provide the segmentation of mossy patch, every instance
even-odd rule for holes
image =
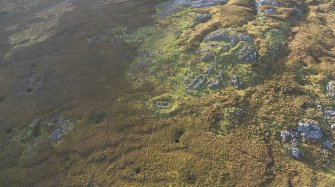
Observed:
[[[264,38],[264,42],[261,44],[265,46],[264,47],[263,49],[265,50],[262,54],[261,59],[262,57],[263,61],[270,63],[271,61],[275,61],[276,59],[284,50],[282,49],[285,45],[287,41],[287,34],[285,34],[285,31],[276,29],[273,29],[265,33]]]
[[[88,123],[94,124],[98,124],[104,121],[107,116],[107,113],[102,111],[103,112],[98,111],[96,112],[91,113],[90,117],[89,115],[87,122],[88,120]]]
[[[9,38],[9,42],[11,47],[10,51],[5,54],[5,59],[8,60],[15,52],[17,50],[21,48],[28,47],[42,42],[46,40],[53,35],[54,35],[54,31],[51,30],[56,27],[59,23],[61,18],[65,13],[70,12],[74,9],[70,3],[66,2],[62,2],[54,6],[47,10],[43,10],[36,14],[36,18],[43,19],[39,22],[30,24],[26,29],[16,33],[12,34]]]

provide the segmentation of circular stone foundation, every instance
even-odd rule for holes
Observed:
[[[151,99],[150,100],[149,104],[151,105],[148,107],[156,113],[162,116],[169,116],[173,114],[179,107],[179,104],[176,96],[168,94],[165,94],[158,96]]]

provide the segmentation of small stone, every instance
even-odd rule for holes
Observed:
[[[295,147],[294,146],[291,150],[291,155],[292,153],[293,158],[298,159],[300,158],[301,154],[299,148]]]
[[[282,130],[280,136],[282,141],[287,141],[291,139],[291,133],[288,131],[284,130],[283,132]]]

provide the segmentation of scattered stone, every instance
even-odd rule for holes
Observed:
[[[328,82],[326,87],[326,91],[328,96],[333,97],[335,96],[335,81],[333,80],[332,80]]]
[[[55,142],[59,142],[62,138],[64,135],[65,133],[66,135],[66,130],[63,128],[58,128],[54,130],[51,135],[51,139]]]
[[[330,109],[326,110],[323,111],[324,119],[324,120],[328,122],[332,120],[335,116],[335,111]]]
[[[222,5],[226,4],[227,0],[172,0],[165,4],[161,13],[161,16],[165,16],[173,13],[184,8],[199,8],[211,6],[215,6]]]
[[[203,7],[212,6],[224,5],[227,1],[228,0],[188,0],[190,3],[191,8],[199,8]]]
[[[223,78],[223,71],[222,70],[220,71],[219,72],[216,78],[218,79],[216,80],[222,80]]]
[[[332,124],[331,127],[332,130],[335,130],[335,124]]]
[[[233,41],[233,36],[228,33],[230,32],[226,29],[221,30],[215,31],[206,36],[203,41],[205,42],[214,41],[224,41],[228,43],[231,43],[232,39]]]
[[[319,111],[323,111],[324,107],[320,101],[321,100],[316,100],[315,103],[317,107],[317,108]]]
[[[329,140],[327,140],[323,142],[323,144],[324,148],[329,150],[333,149],[333,143]]]
[[[91,37],[93,38],[88,38],[85,40],[89,43],[87,44],[94,45],[95,45],[101,42],[101,40],[97,37]]]
[[[311,131],[307,133],[301,133],[301,136],[305,139],[321,139],[323,134],[321,133],[323,132],[317,131]]]
[[[223,41],[230,44],[231,46],[235,46],[238,42],[242,41],[251,42],[252,40],[251,36],[247,35],[243,33],[236,33],[229,29],[219,29],[219,30],[212,32],[206,36],[203,40],[206,44],[206,42],[215,41]]]
[[[257,9],[260,10],[262,6],[269,5],[267,6],[272,6],[279,7],[280,5],[278,2],[270,0],[256,0]]]
[[[244,33],[239,33],[238,36],[239,41],[244,41],[251,42],[252,40],[251,36],[243,34]]]
[[[71,121],[67,119],[59,119],[61,120],[57,120],[55,125],[56,127],[51,134],[50,137],[52,141],[57,142],[61,141],[65,135],[69,133],[71,130],[73,125]]]
[[[280,136],[282,141],[287,141],[291,139],[291,133],[289,131],[285,130],[283,132],[282,130]]]
[[[206,81],[206,77],[201,75],[199,78],[200,78],[199,82],[193,86],[193,89],[198,89],[204,85]]]
[[[300,121],[298,124],[297,130],[300,134],[305,140],[310,139],[316,139],[318,140],[322,138],[323,134],[320,127],[315,121],[311,120],[307,120],[306,122]]]
[[[252,62],[257,60],[257,54],[258,52],[256,48],[249,45],[247,45],[243,47],[237,52],[238,59],[244,61],[248,62]]]
[[[290,8],[294,9],[297,13],[297,15],[303,15],[304,12],[299,8],[295,5],[290,4],[288,7],[289,8]]]
[[[219,80],[215,80],[214,82],[209,83],[208,88],[212,89],[216,89],[220,87],[220,83]]]
[[[211,66],[206,68],[204,73],[206,74],[210,74],[213,68]]]
[[[197,80],[198,79],[195,78],[191,79],[191,80],[188,86],[187,87],[188,89],[192,89],[195,84],[196,84]]]
[[[144,57],[149,58],[153,57],[153,53],[149,51],[145,51],[141,50],[142,51],[138,51],[138,56],[140,57]]]
[[[200,57],[200,59],[198,60],[205,62],[211,62],[216,61],[217,57],[217,55],[213,52],[213,48],[215,48],[215,46],[205,46],[207,47],[202,47],[201,49],[196,52]]]
[[[264,9],[264,13],[270,15],[268,14],[275,15],[273,14],[278,14],[278,12],[274,9],[270,8],[268,9]]]
[[[230,83],[233,87],[234,86],[237,90],[240,86],[239,80],[236,74],[233,74],[230,79]]]
[[[151,64],[151,61],[142,61],[142,62],[137,64],[137,69],[139,70],[143,70],[148,69],[150,64]]]
[[[332,116],[335,116],[335,111],[333,110],[327,110],[323,112],[325,113],[324,114]]]
[[[298,140],[295,133],[291,133],[291,139],[292,137],[291,142],[291,146],[294,147],[298,147]]]
[[[290,131],[286,130],[281,131],[280,136],[282,142],[286,142],[290,141],[290,145],[284,144],[287,146],[291,149],[291,154],[295,159],[299,159],[301,156],[300,147],[299,142],[302,140],[316,140],[320,141],[323,137],[323,134],[320,127],[317,122],[314,121],[309,119],[309,120],[304,121],[300,121],[295,129]],[[329,138],[321,143],[326,149],[332,149],[333,145]],[[313,143],[311,142],[304,142],[307,143]],[[335,126],[334,124],[334,128],[335,130]]]

